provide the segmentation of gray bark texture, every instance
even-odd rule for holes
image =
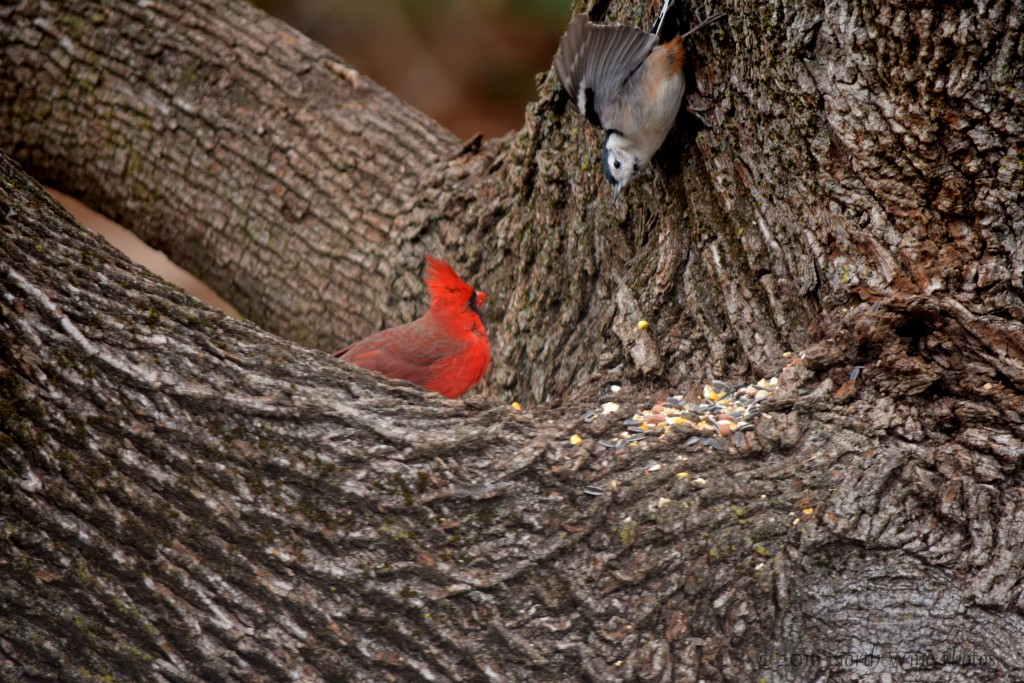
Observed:
[[[17,0],[0,5],[0,678],[13,681],[948,681],[1024,679],[1024,160],[1024,8],[1020,3],[786,2],[725,4],[729,21],[689,40],[689,107],[652,166],[613,204],[599,167],[600,134],[567,107],[552,72],[542,75],[523,130],[498,140],[462,142],[308,40],[241,1],[188,0],[166,3]],[[494,356],[484,384],[465,401],[450,401],[334,361],[325,352],[423,312],[422,254],[444,257],[489,297],[485,310]],[[708,432],[688,425],[624,446],[622,420],[680,393],[695,401],[712,377],[743,385],[764,376],[780,378],[749,430]],[[99,208],[216,286],[250,321],[228,319],[139,268],[76,224],[25,172]],[[655,2],[597,3],[593,19],[649,26]],[[593,412],[603,387],[620,383],[619,413]]]

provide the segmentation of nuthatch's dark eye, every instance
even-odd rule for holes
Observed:
[[[619,168],[621,168],[621,162],[617,160],[615,161],[614,162],[614,167],[618,169]]]

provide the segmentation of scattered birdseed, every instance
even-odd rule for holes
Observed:
[[[648,321],[644,320],[640,320],[637,324],[637,329],[639,330],[643,330],[649,327],[649,325]]]
[[[688,402],[683,394],[673,395],[654,403],[648,408],[640,410],[621,422],[624,428],[619,438],[598,440],[598,444],[608,448],[620,449],[629,446],[636,446],[645,439],[652,437],[664,438],[676,427],[690,433],[683,446],[704,445],[719,451],[726,450],[720,438],[755,429],[753,421],[762,414],[759,404],[773,394],[779,383],[778,377],[758,379],[755,383],[730,385],[715,379],[702,387],[702,399],[695,403]],[[618,385],[608,385],[607,394],[599,396],[599,407],[586,412],[581,419],[588,424],[601,416],[620,411],[621,406],[615,395],[622,388]],[[578,434],[568,440],[574,444]]]
[[[517,402],[513,402],[511,405],[512,409],[518,411],[522,409],[521,405]]]
[[[588,485],[584,490],[585,495],[595,496],[595,497],[604,495],[605,491],[601,487],[594,485]]]
[[[572,445],[577,446],[581,445],[583,441],[582,437],[577,434],[573,434],[569,440]]]

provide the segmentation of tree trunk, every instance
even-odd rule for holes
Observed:
[[[690,39],[690,106],[651,169],[612,204],[598,165],[600,134],[569,110],[550,72],[521,132],[498,141],[462,143],[305,39],[243,3],[24,2],[0,6],[0,146],[33,173],[113,216],[211,282],[259,326],[230,320],[144,272],[81,229],[5,156],[0,162],[0,335],[0,514],[0,672],[9,680],[796,680],[983,680],[1019,676],[1024,667],[1022,471],[1024,405],[1022,85],[1024,78],[1020,3],[902,9],[899,2],[759,5],[730,9],[728,24]],[[296,344],[328,350],[420,312],[419,268],[424,251],[444,256],[489,297],[486,313],[495,358],[480,399],[455,403],[347,366]],[[626,446],[621,421],[635,412],[663,415],[713,377],[744,383],[777,373],[780,382],[742,432],[684,425]],[[647,26],[654,7],[616,5],[600,19]],[[594,411],[601,388],[621,383],[619,413]],[[509,399],[549,403],[514,412]]]

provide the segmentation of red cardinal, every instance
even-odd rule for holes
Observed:
[[[428,255],[425,281],[431,293],[431,307],[424,316],[412,322],[386,329],[334,353],[335,357],[396,379],[404,379],[451,398],[457,398],[480,381],[489,364],[490,346],[479,307],[487,299],[484,292],[475,290],[463,281],[447,263],[435,259]]]

